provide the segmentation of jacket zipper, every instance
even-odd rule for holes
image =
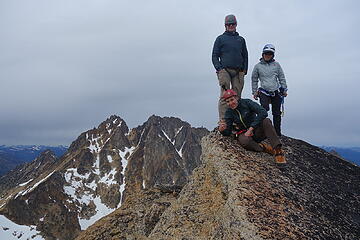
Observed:
[[[242,116],[238,110],[236,109],[235,109],[239,116],[240,120],[246,129],[248,128],[244,122]]]

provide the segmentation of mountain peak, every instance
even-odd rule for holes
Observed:
[[[56,160],[56,156],[54,152],[52,150],[48,149],[45,150],[41,153],[37,159],[40,159],[45,158],[47,160],[52,159]]]
[[[98,129],[102,128],[105,124],[106,129],[109,130],[113,129],[114,128],[119,127],[123,124],[127,125],[126,124],[125,121],[120,117],[116,115],[111,115],[111,116],[101,123],[98,127]]]

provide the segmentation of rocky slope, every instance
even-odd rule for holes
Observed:
[[[202,140],[202,164],[194,170],[190,180],[181,190],[163,187],[142,189],[133,195],[129,194],[121,208],[102,219],[79,235],[77,240],[138,239],[164,240],[169,239],[195,239],[309,239],[344,239],[353,240],[360,239],[360,168],[303,141],[283,137],[288,164],[284,167],[280,167],[275,164],[272,156],[266,154],[247,151],[237,145],[236,141],[213,132]]]
[[[38,157],[33,161],[19,166],[9,172],[5,175],[0,177],[0,197],[4,197],[4,196],[8,195],[8,190],[16,187],[17,186],[21,186],[25,185],[30,182],[34,179],[41,175],[40,174],[53,166],[57,160],[57,158],[54,153],[50,150],[45,150],[47,151],[42,152],[39,157]]]
[[[146,123],[130,131],[124,120],[116,116],[112,116],[95,128],[83,133],[72,143],[67,152],[62,158],[50,165],[44,167],[40,174],[32,176],[27,172],[15,176],[8,176],[8,178],[23,179],[22,184],[14,183],[15,187],[6,190],[0,201],[0,214],[17,224],[32,226],[36,226],[37,236],[46,239],[74,239],[81,231],[86,229],[99,219],[125,204],[126,196],[131,196],[155,186],[166,186],[172,188],[179,188],[185,184],[193,169],[199,165],[201,152],[200,139],[209,132],[203,128],[193,128],[187,123],[175,118],[163,118],[155,116],[151,116]],[[3,225],[0,229],[0,236],[13,230]],[[16,234],[21,239],[26,239],[25,234]]]

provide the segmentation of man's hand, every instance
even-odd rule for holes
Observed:
[[[219,130],[220,132],[224,131],[227,127],[225,120],[224,121],[223,119],[219,121]]]
[[[254,99],[257,100],[258,100],[259,92],[258,91],[256,92],[255,93],[253,96]]]
[[[287,92],[283,92],[282,94],[284,97],[288,97],[286,96],[288,95]]]
[[[254,135],[253,132],[254,128],[252,127],[250,127],[244,134],[245,136],[250,137]]]

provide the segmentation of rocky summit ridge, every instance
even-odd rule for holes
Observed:
[[[63,240],[74,239],[81,231],[86,229],[102,217],[107,215],[123,205],[127,194],[156,186],[166,186],[179,187],[185,184],[193,169],[199,165],[201,152],[200,139],[209,132],[203,128],[193,128],[187,123],[176,118],[152,116],[143,125],[130,130],[123,119],[117,116],[111,116],[97,127],[83,133],[73,142],[66,153],[59,159],[55,159],[41,166],[41,171],[31,174],[23,168],[18,169],[6,177],[10,179],[16,179],[10,187],[0,184],[3,194],[0,200],[0,221],[6,217],[6,221],[10,220],[15,224],[30,226],[29,235],[21,230],[14,230],[10,227],[4,226],[0,229],[0,236],[12,235],[20,239],[58,239]],[[51,153],[44,153],[45,157]]]
[[[124,240],[153,240],[262,239],[339,239],[354,240],[360,239],[360,168],[353,164],[308,143],[288,137],[281,137],[288,162],[284,167],[276,166],[273,156],[244,150],[233,138],[221,136],[216,130],[209,133],[205,128],[193,128],[187,123],[175,118],[152,116],[142,125],[130,130],[122,118],[112,116],[97,127],[81,134],[62,158],[54,161],[42,172],[31,181],[23,178],[25,182],[7,190],[5,196],[0,199],[0,213],[16,223],[30,226],[29,235],[12,232],[21,240],[30,235],[29,239]],[[10,227],[1,226],[0,236],[11,231]]]
[[[150,239],[354,239],[359,239],[360,233],[360,194],[360,171],[359,167],[333,156],[318,148],[299,140],[283,137],[288,163],[285,168],[280,168],[274,162],[273,157],[266,154],[246,151],[235,143],[237,142],[213,133],[203,139],[202,145],[203,153],[202,158],[203,164],[194,171],[194,176],[184,188],[176,202],[163,214],[149,236]]]

